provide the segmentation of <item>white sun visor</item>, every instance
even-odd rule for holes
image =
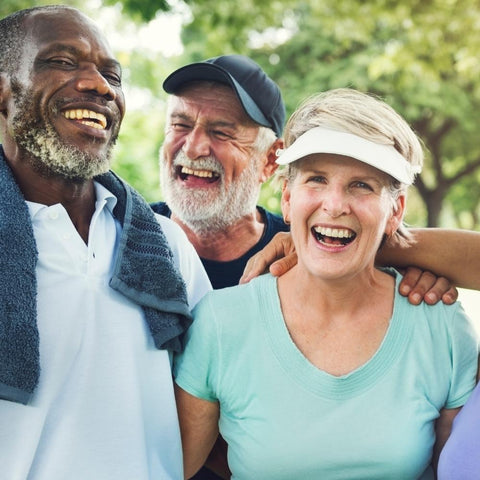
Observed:
[[[409,185],[413,183],[415,175],[421,171],[420,167],[415,168],[391,145],[379,144],[353,134],[322,127],[316,127],[309,130],[302,135],[289,147],[280,153],[276,162],[280,165],[286,165],[309,155],[319,153],[327,153],[347,156],[356,159],[372,166],[388,174],[402,183]]]

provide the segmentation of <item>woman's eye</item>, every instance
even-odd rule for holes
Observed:
[[[355,188],[364,189],[366,190],[373,191],[373,188],[368,184],[364,182],[358,181],[356,182],[355,182],[351,185]]]

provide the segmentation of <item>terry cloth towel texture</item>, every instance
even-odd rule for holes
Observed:
[[[0,398],[24,404],[29,402],[37,386],[40,374],[39,349],[39,336],[36,320],[36,294],[37,288],[35,270],[38,254],[33,233],[29,211],[22,194],[5,160],[3,150],[0,145]],[[192,320],[189,310],[185,286],[182,277],[172,262],[172,254],[162,230],[149,206],[137,192],[110,171],[95,179],[117,197],[117,204],[113,213],[123,226],[113,275],[109,285],[143,308],[146,320],[157,348],[178,351],[182,349],[181,336],[190,325]]]

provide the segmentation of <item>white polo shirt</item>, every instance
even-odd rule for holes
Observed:
[[[117,199],[101,185],[95,184],[97,198],[96,209],[91,221],[88,246],[82,241],[62,204],[47,206],[28,202],[39,255],[37,268],[38,292],[37,303],[40,340],[40,380],[32,402],[28,406],[0,400],[0,478],[12,480],[155,480],[183,478],[180,438],[172,384],[168,352],[156,349],[143,317],[142,309],[109,287],[120,226],[111,213]],[[198,257],[181,228],[168,219],[158,216],[171,247],[178,266],[186,282],[189,301],[191,308],[211,287]]]

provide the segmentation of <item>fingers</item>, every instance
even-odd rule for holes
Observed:
[[[427,271],[423,271],[415,267],[408,267],[399,288],[401,294],[408,297],[410,303],[417,305],[423,301],[431,305],[435,304],[441,300],[447,304],[454,303],[458,297],[458,292],[448,279],[444,277],[438,277],[432,273]]]
[[[277,277],[282,275],[288,271],[296,265],[298,260],[296,253],[291,253],[285,257],[275,262],[270,266],[269,270],[272,275]]]
[[[287,232],[278,232],[272,239],[262,250],[250,258],[246,265],[244,272],[239,283],[246,283],[255,277],[268,271],[268,267],[274,262],[290,254],[294,249],[291,239],[291,235]],[[290,264],[291,260],[285,264],[280,261],[280,271],[281,271]]]
[[[247,283],[252,279],[266,272],[269,264],[267,260],[264,255],[264,251],[262,250],[250,258],[247,263],[244,271],[242,276],[239,281],[240,284]]]
[[[459,293],[457,289],[453,286],[447,290],[442,296],[441,298],[443,303],[447,304],[448,305],[455,303],[457,301]]]

